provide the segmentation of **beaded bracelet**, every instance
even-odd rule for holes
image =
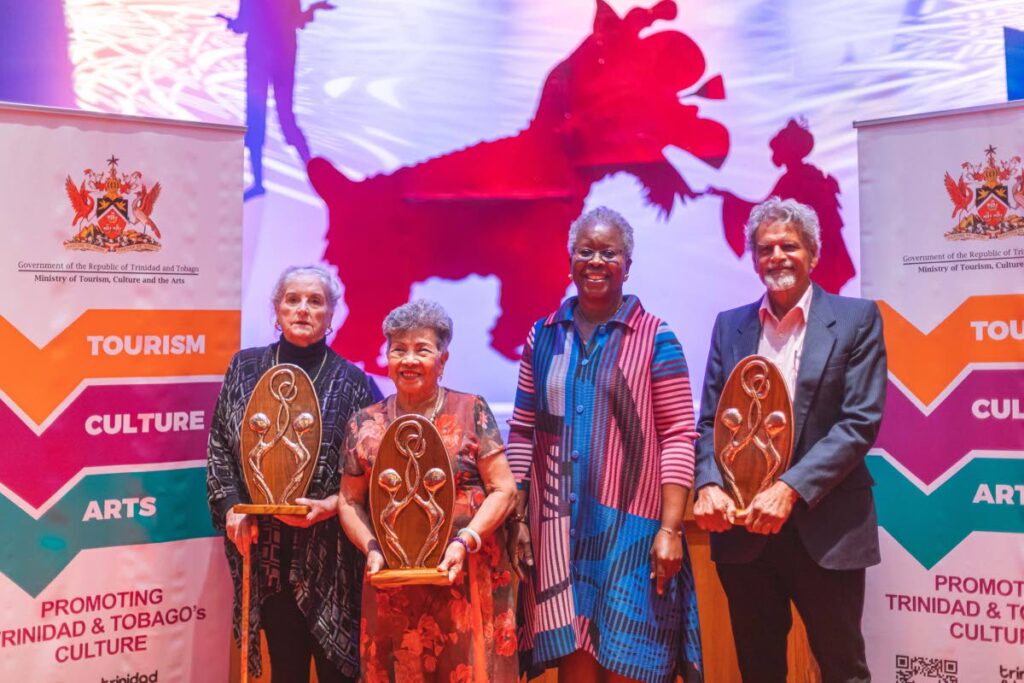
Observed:
[[[468,543],[465,539],[460,536],[456,535],[449,542],[449,546],[453,543],[458,543],[462,545],[468,554],[472,552],[469,547]]]
[[[458,537],[463,533],[465,533],[473,539],[476,548],[470,548],[467,543],[467,550],[471,553],[478,552],[482,546],[482,540],[478,533],[469,527],[464,527],[457,532],[456,536]]]

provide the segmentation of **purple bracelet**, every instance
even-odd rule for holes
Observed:
[[[466,551],[467,555],[471,553],[468,543],[465,539],[460,536],[456,535],[449,542],[449,546],[453,543],[458,543],[462,545]]]

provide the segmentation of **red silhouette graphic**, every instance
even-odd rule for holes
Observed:
[[[492,348],[514,360],[531,323],[557,306],[568,284],[567,230],[581,212],[591,185],[619,171],[631,174],[643,184],[647,201],[667,218],[677,196],[682,201],[697,196],[663,154],[665,146],[678,147],[717,169],[729,151],[729,133],[721,123],[699,117],[697,106],[681,103],[681,95],[720,99],[725,97],[721,76],[703,80],[706,62],[697,43],[678,31],[660,31],[640,38],[639,31],[677,14],[674,1],[664,0],[650,9],[634,8],[622,19],[602,0],[598,0],[593,32],[546,79],[535,116],[527,128],[513,136],[486,142],[358,183],[347,178],[328,161],[317,157],[308,164],[309,179],[330,210],[326,259],[338,266],[350,312],[333,345],[343,356],[379,371],[380,325],[387,312],[408,299],[412,284],[434,276],[455,280],[474,274],[499,277],[501,314],[491,331]]]
[[[794,199],[811,207],[816,211],[820,222],[822,246],[818,264],[812,273],[812,279],[829,292],[836,293],[855,275],[855,269],[842,236],[843,221],[840,215],[839,185],[835,177],[803,161],[814,148],[814,137],[806,126],[791,119],[787,124],[770,142],[773,164],[787,169],[767,196],[778,196],[783,199]],[[752,209],[758,202],[751,202],[737,197],[727,190],[709,188],[709,192],[723,197],[722,218],[726,241],[737,256],[742,256],[746,248],[744,226]]]

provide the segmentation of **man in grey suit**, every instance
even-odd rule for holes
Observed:
[[[774,197],[753,209],[746,229],[756,271],[767,289],[760,301],[721,313],[716,320],[704,383],[696,461],[694,516],[699,526],[711,532],[711,554],[727,596],[741,673],[746,683],[784,683],[787,673],[786,644],[791,622],[791,600],[800,613],[825,683],[870,681],[860,625],[864,602],[865,568],[880,562],[872,479],[863,460],[878,433],[884,405],[887,374],[881,316],[876,303],[829,294],[809,280],[820,251],[820,229],[814,210],[800,203]],[[740,359],[755,354],[769,357],[781,370],[794,406],[794,452],[791,466],[775,483],[752,499],[741,524],[714,459],[713,436],[715,414],[724,384]]]

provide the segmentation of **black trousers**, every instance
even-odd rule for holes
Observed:
[[[865,591],[865,570],[833,570],[822,568],[809,556],[794,527],[786,523],[779,535],[771,538],[761,556],[750,563],[738,564],[717,563],[716,568],[728,599],[732,628],[743,683],[785,683],[787,672],[787,638],[792,622],[790,600],[795,606],[806,626],[810,646],[821,670],[824,683],[866,683],[870,681],[861,626]]]
[[[318,683],[355,683],[356,678],[343,676],[334,664],[329,661],[323,649],[310,632],[304,616],[297,606],[292,591],[285,590],[266,599],[261,605],[261,618],[269,652],[272,683],[309,683],[311,659],[315,663]]]

